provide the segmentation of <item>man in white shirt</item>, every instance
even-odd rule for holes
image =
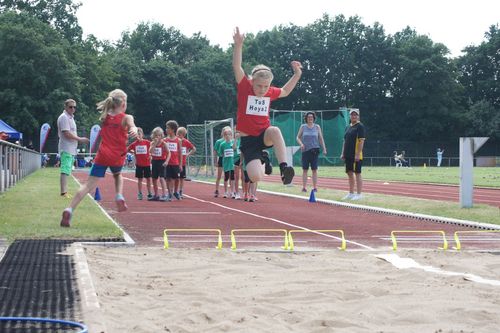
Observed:
[[[74,118],[74,114],[76,110],[76,103],[73,99],[69,99],[64,102],[64,111],[58,118],[57,122],[59,141],[58,149],[60,156],[60,168],[61,172],[60,177],[60,182],[61,196],[68,197],[67,188],[67,177],[71,175],[75,155],[77,154],[78,143],[89,144],[89,139],[85,137],[79,137],[77,134],[77,127]]]

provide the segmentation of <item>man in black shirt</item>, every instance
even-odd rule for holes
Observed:
[[[365,127],[359,120],[359,109],[350,109],[350,125],[346,127],[344,137],[343,147],[341,157],[345,162],[345,168],[349,181],[349,193],[342,200],[358,200],[362,198],[362,178],[361,174],[363,155],[362,153],[365,139]],[[356,193],[354,192],[356,186]]]

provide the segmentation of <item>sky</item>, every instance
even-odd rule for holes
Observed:
[[[429,36],[433,41],[445,44],[450,50],[452,57],[460,56],[463,48],[470,45],[479,45],[484,40],[484,35],[492,24],[500,24],[500,0],[421,0],[417,1],[397,0],[307,0],[303,1],[291,0],[286,1],[280,0],[269,1],[257,0],[244,1],[232,0],[80,0],[82,5],[77,12],[77,17],[85,35],[94,34],[98,39],[113,41],[120,39],[122,31],[133,31],[140,22],[162,23],[166,28],[173,27],[189,37],[198,31],[214,45],[218,45],[225,49],[232,43],[232,34],[235,26],[239,26],[241,31],[255,33],[271,29],[275,26],[291,24],[305,26],[321,18],[325,12],[332,18],[341,14],[347,17],[357,15],[365,25],[373,26],[375,22],[383,24],[386,34],[394,34],[408,26],[416,30],[419,34]]]

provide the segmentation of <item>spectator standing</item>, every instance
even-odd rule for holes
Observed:
[[[315,123],[316,117],[315,112],[307,112],[304,117],[305,124],[302,124],[297,135],[296,139],[301,148],[302,156],[302,170],[303,168],[302,181],[303,187],[301,192],[307,192],[307,187],[308,169],[311,168],[312,176],[313,190],[317,192],[317,174],[319,155],[321,146],[324,155],[328,154],[327,153],[321,129],[319,125]]]
[[[357,200],[362,199],[362,178],[361,174],[363,155],[363,149],[365,138],[365,127],[360,121],[359,109],[350,109],[350,124],[346,127],[341,157],[345,162],[345,170],[348,176],[349,184],[349,193],[342,200]],[[354,192],[356,188],[356,193]]]
[[[436,151],[437,159],[437,167],[440,167],[442,162],[442,158],[443,156],[444,150],[440,149],[442,148],[437,148],[437,153]]]
[[[61,196],[68,197],[67,188],[67,177],[71,175],[72,170],[77,152],[78,143],[89,144],[89,139],[85,137],[79,137],[77,134],[77,127],[74,119],[74,115],[77,108],[76,101],[72,99],[67,99],[64,103],[64,110],[58,118],[57,123],[59,140],[58,149],[60,156],[60,192]]]

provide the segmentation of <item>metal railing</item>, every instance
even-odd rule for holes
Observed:
[[[41,156],[39,153],[9,142],[0,140],[0,193],[4,192],[11,187],[15,186],[18,181],[30,174],[41,168]]]

